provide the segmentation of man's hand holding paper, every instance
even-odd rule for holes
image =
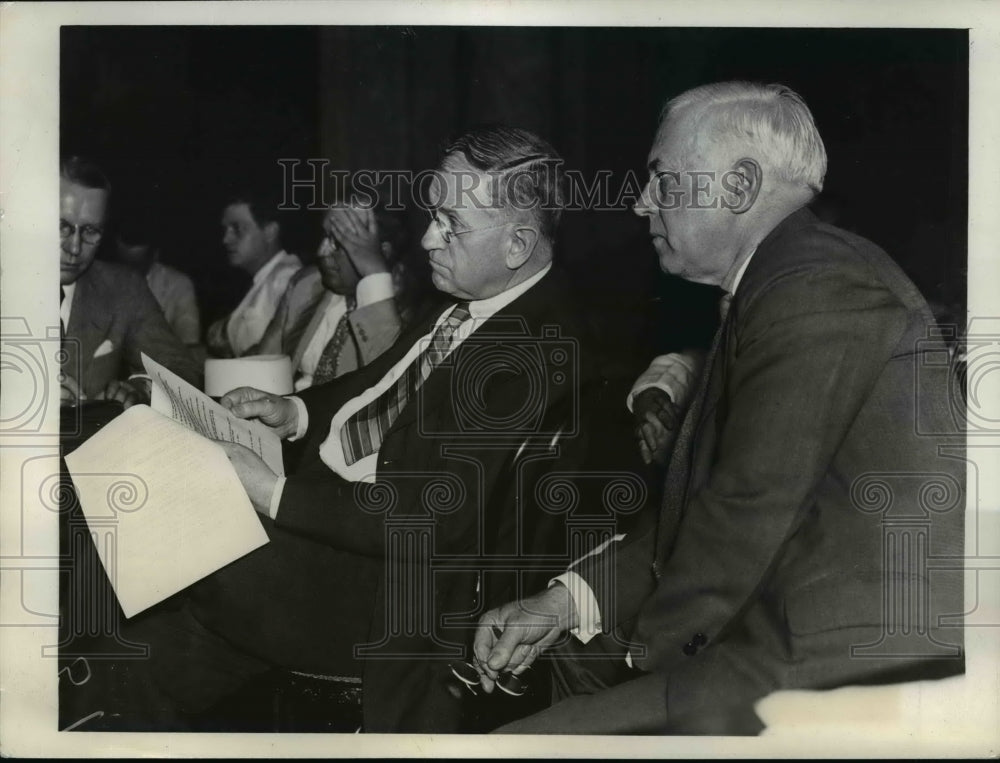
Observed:
[[[256,419],[269,427],[282,439],[294,436],[298,427],[298,408],[291,400],[250,387],[240,387],[229,392],[220,399],[220,404],[237,417],[245,419]]]

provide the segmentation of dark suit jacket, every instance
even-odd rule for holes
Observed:
[[[110,381],[126,379],[131,375],[145,373],[140,356],[141,351],[199,388],[202,382],[202,370],[188,351],[170,329],[159,306],[142,277],[122,266],[96,260],[77,281],[68,325],[65,332],[64,348],[67,354],[62,369],[77,378],[87,396],[91,398],[102,392]]]
[[[540,535],[532,490],[521,490],[498,506],[491,496],[523,476],[512,468],[514,456],[527,440],[552,441],[554,430],[563,427],[560,447],[532,463],[571,469],[583,439],[575,415],[580,388],[590,375],[584,342],[583,324],[563,276],[554,271],[489,320],[436,369],[387,434],[380,449],[375,485],[345,482],[320,461],[318,451],[335,413],[350,399],[372,386],[431,328],[444,306],[432,311],[371,365],[301,394],[310,415],[302,466],[287,479],[269,544],[199,584],[199,620],[245,649],[283,666],[310,671],[363,676],[365,721],[367,731],[453,732],[460,720],[460,698],[448,691],[450,660],[467,658],[468,626],[487,605],[475,590],[483,555],[495,549],[497,537],[510,538],[512,524],[528,539]]]
[[[589,559],[579,568],[598,596],[604,629],[631,635],[639,680],[591,698],[572,700],[549,721],[551,731],[660,731],[724,733],[756,698],[780,688],[824,688],[855,683],[907,680],[963,672],[962,633],[954,618],[963,611],[961,571],[929,571],[927,556],[959,558],[963,552],[965,461],[938,448],[956,442],[946,374],[929,375],[921,342],[935,323],[923,298],[897,265],[871,242],[820,222],[804,209],[786,218],[759,246],[740,282],[697,399],[668,470],[664,501],[656,526],[633,534],[610,555]],[[632,715],[608,711],[625,706]]]

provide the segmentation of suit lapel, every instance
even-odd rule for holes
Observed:
[[[723,321],[716,333],[707,356],[697,392],[688,410],[677,438],[667,471],[658,530],[656,558],[662,559],[669,555],[691,489],[693,460],[699,441],[703,438],[705,425],[712,420],[723,388],[726,351],[732,318],[731,313]]]
[[[312,312],[312,316],[296,347],[295,355],[292,360],[292,366],[294,370],[298,368],[305,351],[315,335],[322,320],[329,306],[334,299],[334,295],[331,292],[325,291],[317,306]]]
[[[113,316],[107,309],[106,300],[101,298],[102,284],[98,283],[100,275],[95,263],[87,273],[77,281],[69,322],[66,333],[67,337],[78,341],[80,368],[83,379],[78,380],[86,387],[85,379],[95,352],[106,337],[111,326]]]
[[[539,336],[530,332],[538,330],[533,324],[544,309],[551,310],[551,303],[556,297],[556,285],[558,277],[553,270],[526,292],[485,321],[477,330],[475,336],[526,336]],[[462,348],[467,349],[468,338],[439,366],[433,371],[417,394],[417,398],[405,407],[390,430],[390,434],[411,424],[419,414],[425,416],[440,409],[451,398],[451,381],[457,371],[457,367],[462,361]],[[444,310],[439,310],[434,318],[439,317]]]

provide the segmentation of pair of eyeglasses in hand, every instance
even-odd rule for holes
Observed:
[[[475,687],[480,684],[480,674],[473,665],[467,662],[457,662],[448,664],[453,675],[466,686],[472,694],[477,695]],[[499,689],[509,695],[518,697],[524,695],[529,687],[528,682],[521,676],[509,672],[499,673],[495,682]]]
[[[473,664],[463,661],[448,664],[452,673],[472,694],[477,695],[475,687],[480,684],[480,673]],[[497,687],[502,691],[512,696],[522,696],[527,692],[529,685],[526,679],[519,675],[515,675],[511,672],[503,672],[498,675],[495,682]],[[498,639],[502,634],[502,630],[494,624],[492,628],[494,634]]]

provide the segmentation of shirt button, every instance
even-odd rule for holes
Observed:
[[[698,649],[693,643],[689,642],[683,646],[682,650],[685,655],[689,656],[693,656],[697,653]]]
[[[702,633],[696,633],[692,638],[692,643],[697,647],[704,646],[707,642],[707,637]]]

